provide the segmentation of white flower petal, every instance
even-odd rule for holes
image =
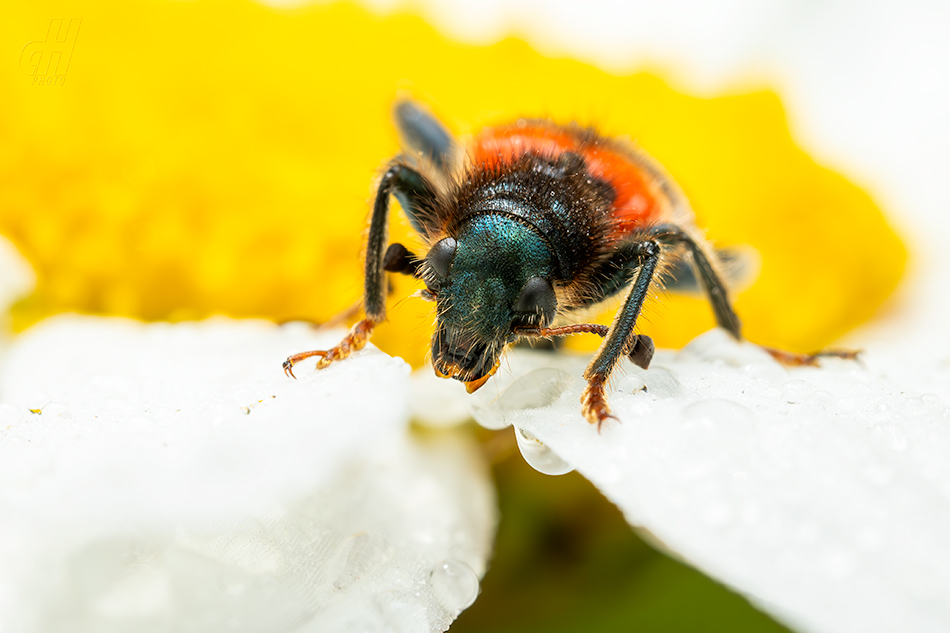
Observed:
[[[701,336],[680,353],[659,350],[648,372],[626,363],[627,382],[647,385],[645,390],[614,391],[610,401],[621,423],[608,422],[600,433],[581,418],[579,405],[584,359],[512,353],[511,374],[483,387],[498,402],[513,398],[523,379],[506,388],[513,376],[551,370],[553,364],[575,378],[574,385],[549,407],[509,413],[511,422],[535,437],[591,481],[624,511],[626,518],[702,570],[739,590],[774,615],[805,631],[866,632],[903,630],[921,632],[950,630],[950,472],[950,409],[947,402],[950,367],[934,364],[927,369],[933,379],[924,389],[943,383],[942,394],[925,393],[909,376],[884,373],[890,365],[871,354],[867,364],[827,359],[822,368],[783,369],[752,344],[738,345],[719,330]]]
[[[363,630],[442,631],[473,598],[489,552],[495,522],[493,492],[484,467],[469,441],[445,433],[422,443],[407,434],[409,367],[372,349],[318,373],[310,361],[296,367],[297,381],[285,377],[279,365],[288,353],[333,345],[341,333],[315,334],[307,327],[218,319],[197,323],[143,325],[129,320],[63,316],[38,325],[15,342],[5,362],[0,410],[0,625],[12,630],[85,631],[118,630],[338,630],[351,625]]]

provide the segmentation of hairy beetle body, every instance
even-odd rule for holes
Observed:
[[[606,382],[623,355],[646,369],[654,352],[650,338],[634,332],[644,301],[665,267],[685,261],[710,302],[719,325],[740,340],[740,322],[733,309],[715,254],[697,230],[686,199],[671,178],[650,157],[626,143],[574,125],[564,126],[541,120],[520,120],[510,125],[486,128],[463,148],[435,117],[413,102],[401,102],[394,110],[406,152],[393,160],[381,178],[372,211],[366,252],[364,306],[366,315],[336,348],[293,355],[283,365],[290,376],[295,362],[318,355],[320,368],[364,346],[374,327],[385,319],[386,271],[411,275],[426,282],[418,295],[437,304],[437,326],[431,342],[434,372],[464,382],[471,393],[492,376],[506,347],[520,338],[593,333],[605,339],[584,373],[588,384],[581,399],[583,416],[598,426],[612,416],[606,400]],[[419,258],[399,243],[386,246],[389,197],[396,197],[412,225],[428,244],[428,254]],[[576,322],[599,303],[620,295],[624,297],[611,327]],[[812,362],[814,358],[770,351],[784,362]]]

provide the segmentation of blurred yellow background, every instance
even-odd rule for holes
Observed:
[[[460,136],[524,115],[595,124],[605,133],[629,137],[661,161],[684,187],[708,236],[720,245],[749,244],[759,251],[763,264],[758,282],[738,298],[737,307],[751,340],[806,351],[818,349],[872,315],[899,282],[907,253],[872,200],[843,177],[815,163],[792,142],[779,98],[770,91],[702,99],[679,93],[655,74],[614,76],[572,60],[544,58],[514,38],[486,48],[452,43],[413,14],[379,16],[349,3],[281,11],[242,1],[136,2],[105,1],[16,3],[5,8],[0,28],[0,103],[0,232],[13,240],[38,271],[37,291],[14,309],[18,329],[62,310],[180,321],[220,313],[241,317],[328,319],[361,297],[361,252],[369,200],[381,166],[399,150],[388,112],[396,95],[409,94],[425,102]],[[390,323],[378,329],[373,342],[419,366],[427,351],[433,317],[431,304],[405,298],[417,284],[402,277],[390,306]],[[56,86],[37,85],[18,62],[25,44],[45,38],[51,17],[82,19],[67,73]],[[664,294],[647,309],[641,328],[661,346],[679,346],[714,324],[704,301]],[[407,223],[397,213],[391,238],[412,244]],[[576,343],[592,349],[596,339]]]

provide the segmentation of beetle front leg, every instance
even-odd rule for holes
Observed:
[[[358,322],[338,345],[328,350],[315,350],[296,354],[289,357],[283,362],[283,369],[288,376],[294,377],[292,368],[297,363],[307,358],[318,356],[317,369],[323,369],[335,361],[345,359],[354,351],[362,349],[368,341],[375,327],[385,320],[386,279],[387,266],[405,274],[414,274],[417,267],[411,254],[402,246],[385,251],[388,235],[389,198],[391,194],[406,201],[404,208],[411,219],[425,212],[431,189],[422,175],[406,165],[396,163],[390,167],[381,179],[373,207],[367,244],[364,285],[364,302],[365,318]],[[391,255],[387,261],[386,254]]]
[[[316,365],[316,369],[322,369],[330,365],[333,361],[346,359],[353,351],[359,351],[366,345],[376,324],[372,319],[364,318],[354,325],[349,332],[339,344],[328,350],[316,350],[295,354],[287,358],[282,365],[285,374],[296,379],[292,369],[295,364],[308,358],[316,356],[320,357]]]
[[[638,242],[641,264],[635,281],[607,334],[603,343],[584,373],[587,384],[581,398],[582,412],[590,424],[597,424],[599,431],[605,419],[617,417],[611,413],[606,396],[606,383],[617,362],[621,356],[635,352],[637,345],[641,342],[639,337],[633,333],[641,310],[655,275],[661,252],[659,244],[653,241]]]

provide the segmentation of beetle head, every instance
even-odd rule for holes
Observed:
[[[504,347],[516,338],[515,329],[519,327],[545,327],[552,322],[558,308],[552,281],[556,265],[554,253],[536,230],[506,215],[489,213],[475,217],[460,226],[454,235],[437,242],[427,254],[424,277],[437,302],[438,323],[432,341],[432,358],[436,374],[465,382],[470,393],[480,387],[496,371]]]

